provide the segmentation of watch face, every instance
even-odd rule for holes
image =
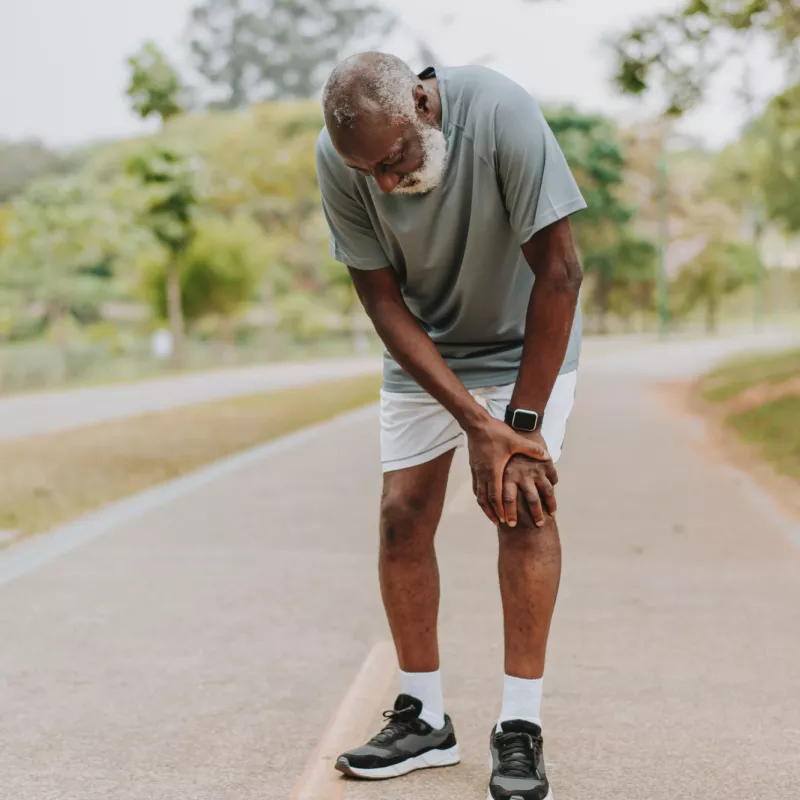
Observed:
[[[535,431],[538,423],[539,416],[536,412],[518,409],[513,412],[512,423],[512,427],[520,431],[531,432]]]

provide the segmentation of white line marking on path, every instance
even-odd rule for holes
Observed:
[[[349,748],[356,746],[363,741],[396,674],[397,668],[394,646],[390,640],[376,644],[370,652],[342,701],[333,715],[323,736],[291,794],[291,800],[340,800],[345,797],[347,781],[334,768],[337,757]]]
[[[29,537],[0,551],[0,585],[10,582],[70,552],[140,516],[242,469],[306,443],[330,431],[349,426],[376,415],[374,404],[307,427],[296,432],[212,463],[196,471],[103,507],[77,520],[44,533]]]

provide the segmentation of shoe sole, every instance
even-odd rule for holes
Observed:
[[[347,776],[371,780],[384,780],[402,776],[414,771],[423,769],[452,766],[461,762],[458,745],[446,750],[432,750],[399,763],[385,767],[370,769],[361,769],[352,767],[346,757],[342,756],[337,760],[335,768]]]
[[[553,793],[552,788],[550,788],[546,797],[545,800],[554,800],[554,796]],[[490,789],[487,794],[487,800],[494,800]],[[522,800],[522,797],[512,796],[509,800]]]

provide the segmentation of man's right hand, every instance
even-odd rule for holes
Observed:
[[[506,514],[503,501],[503,487],[505,470],[512,457],[516,455],[526,456],[538,462],[548,462],[552,460],[546,449],[540,444],[527,438],[502,421],[486,415],[480,423],[466,430],[473,484],[473,491],[479,504],[489,519],[496,525],[506,524]]]

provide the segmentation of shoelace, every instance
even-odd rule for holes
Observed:
[[[415,709],[411,705],[407,708],[384,711],[383,716],[387,721],[385,727],[375,736],[370,740],[369,744],[382,745],[390,744],[402,735],[410,731],[413,719],[409,718],[409,712],[413,713]]]
[[[509,732],[497,734],[496,741],[499,750],[500,770],[502,774],[512,777],[540,777],[537,767],[538,757],[538,740],[526,733]]]

